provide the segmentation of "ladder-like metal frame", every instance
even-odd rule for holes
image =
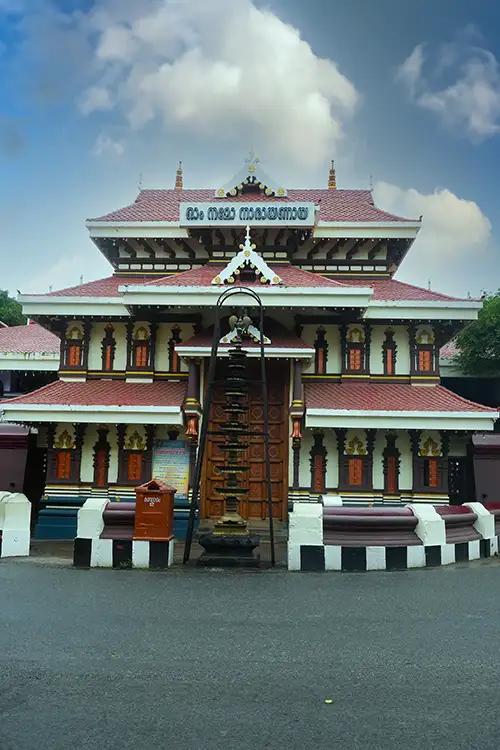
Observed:
[[[249,296],[256,302],[259,308],[260,358],[261,382],[264,423],[263,436],[264,440],[267,496],[271,553],[271,564],[275,566],[275,554],[272,497],[272,490],[270,466],[268,398],[265,357],[264,352],[264,309],[259,295],[248,287],[232,287],[220,295],[217,301],[214,330],[207,381],[204,399],[197,456],[193,481],[190,510],[184,550],[183,563],[187,563],[190,556],[196,513],[199,507],[199,503],[201,476],[206,445],[212,400],[219,344],[221,336],[220,331],[220,324],[221,312],[225,302],[236,294]]]

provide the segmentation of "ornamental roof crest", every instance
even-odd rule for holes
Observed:
[[[260,277],[261,284],[277,285],[282,283],[282,279],[271,269],[259,253],[255,251],[256,245],[251,243],[250,236],[250,227],[247,225],[244,243],[239,245],[240,251],[234,256],[223,270],[212,279],[211,284],[214,285],[233,284],[236,278],[240,273],[243,268],[248,267],[254,269],[256,276]]]
[[[280,185],[262,169],[260,159],[251,151],[242,168],[229,182],[219,188],[215,192],[215,197],[220,198],[224,198],[236,195],[244,190],[245,186],[255,186],[261,189],[265,196],[285,197],[287,193],[286,189]]]

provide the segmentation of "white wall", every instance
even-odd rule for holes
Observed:
[[[157,330],[155,360],[155,370],[164,371],[168,371],[169,367],[169,347],[168,343],[172,336],[172,328],[177,325],[180,329],[180,338],[183,343],[194,335],[193,326],[191,323],[178,323],[170,322],[168,323],[159,323]],[[187,371],[188,368],[187,363],[181,360],[181,371]]]
[[[339,326],[328,324],[323,326],[325,329],[325,336],[328,346],[326,374],[337,374],[341,372],[341,354],[340,333]],[[304,324],[301,335],[302,340],[311,347],[314,348],[314,344],[317,337],[317,330],[320,324]],[[304,373],[310,374],[314,373],[314,356],[304,369]]]
[[[94,459],[94,447],[98,439],[97,425],[88,425],[85,434],[82,449],[80,478],[82,482],[93,482],[94,474],[93,457]],[[107,439],[110,445],[110,460],[108,476],[108,481],[112,483],[117,481],[118,473],[118,452],[116,428],[113,424],[109,430],[107,435]]]

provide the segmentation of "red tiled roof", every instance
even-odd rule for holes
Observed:
[[[411,285],[394,279],[364,280],[361,278],[355,278],[347,280],[344,278],[343,283],[347,285],[358,286],[371,286],[374,290],[373,300],[379,300],[396,301],[400,300],[417,301],[463,301],[458,298],[453,297],[430,290]]]
[[[56,335],[48,331],[37,323],[32,323],[28,325],[22,325],[0,328],[0,352],[5,353],[47,353],[59,354],[60,340]]]
[[[319,220],[324,221],[366,222],[391,221],[415,221],[397,216],[377,208],[374,204],[371,191],[365,190],[291,189],[284,198],[262,196],[261,194],[248,193],[228,198],[232,202],[241,202],[260,201],[285,203],[296,201],[312,202],[319,206]],[[215,189],[189,190],[159,189],[147,189],[140,192],[132,204],[99,217],[93,218],[88,221],[132,222],[151,221],[179,221],[179,202],[216,202],[221,199],[214,198]]]
[[[336,410],[441,412],[492,412],[491,408],[475,403],[452,392],[440,385],[430,386],[414,386],[410,384],[396,384],[361,382],[307,382],[305,386],[306,408],[318,408]]]
[[[56,381],[34,391],[3,402],[3,406],[7,404],[31,404],[89,406],[181,406],[185,394],[186,384],[182,382],[156,381],[152,383],[136,383],[114,380],[97,380],[84,382]]]
[[[319,274],[304,270],[286,263],[281,264],[269,264],[269,266],[282,280],[282,286],[289,287],[344,287],[344,283],[323,277]],[[209,263],[202,266],[158,279],[149,283],[155,286],[211,286],[212,279],[226,267],[226,263]],[[266,286],[257,281],[245,281],[241,285],[261,287]]]
[[[105,278],[92,281],[72,287],[48,293],[48,296],[74,296],[119,297],[118,287],[123,284],[131,283],[138,284],[145,283],[152,278],[141,274],[128,276],[114,275]]]
[[[440,349],[440,358],[448,360],[451,360],[459,354],[459,350],[456,344],[456,341],[452,339],[452,340],[445,345]]]

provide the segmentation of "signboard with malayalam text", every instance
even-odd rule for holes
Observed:
[[[161,480],[177,489],[175,499],[186,500],[188,495],[189,467],[189,447],[187,443],[181,440],[155,440],[153,445],[152,468],[152,476],[156,479]]]
[[[264,202],[250,201],[246,202],[215,201],[211,202],[180,203],[180,226],[187,226],[286,226],[313,226],[315,222],[315,204],[311,202]]]

